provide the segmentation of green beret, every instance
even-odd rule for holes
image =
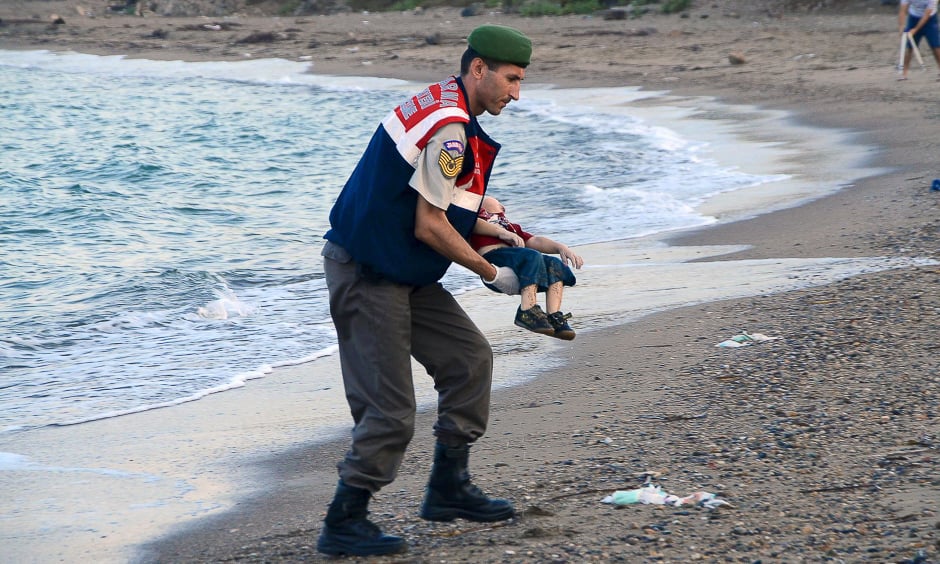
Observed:
[[[516,29],[507,26],[495,25],[482,25],[473,30],[468,38],[469,46],[483,57],[497,61],[515,64],[521,67],[527,67],[530,61],[532,46],[530,39]]]

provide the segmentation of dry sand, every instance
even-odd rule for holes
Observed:
[[[522,516],[497,526],[427,524],[416,517],[429,464],[431,418],[425,413],[398,480],[371,505],[376,522],[411,543],[409,554],[372,561],[419,562],[754,561],[940,562],[940,371],[937,360],[940,331],[940,268],[930,265],[863,275],[822,287],[712,303],[664,312],[575,341],[541,377],[525,386],[496,393],[490,430],[474,449],[470,465],[476,481],[490,493],[513,499]],[[531,35],[536,47],[527,82],[568,86],[635,86],[789,111],[799,123],[842,130],[873,149],[865,159],[885,171],[810,204],[672,238],[672,245],[750,245],[746,251],[708,260],[879,256],[940,258],[940,193],[928,190],[939,174],[940,112],[936,64],[927,56],[927,71],[913,70],[909,81],[896,82],[896,8],[868,0],[831,11],[784,11],[771,2],[696,2],[688,17],[653,15],[621,21],[576,17],[526,19],[495,14],[466,18],[447,8],[416,14],[354,14],[297,18],[138,18],[77,15],[76,2],[2,2],[0,16],[5,22],[61,13],[66,24],[8,23],[0,27],[0,48],[35,48],[188,60],[311,57],[315,72],[435,80],[452,71],[468,31],[483,22],[508,23]],[[166,562],[282,562],[319,560],[314,547],[345,441],[314,448],[299,448],[269,461],[270,491],[239,504],[235,510],[149,546],[142,560]],[[648,476],[674,494],[711,490],[734,505],[711,511],[695,507],[609,506],[598,502],[607,492],[639,486]],[[714,343],[746,327],[783,338],[740,349],[715,348]],[[730,52],[742,54],[745,64],[730,65]]]

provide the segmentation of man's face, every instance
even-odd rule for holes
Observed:
[[[478,85],[472,109],[475,115],[479,115],[485,111],[492,115],[499,115],[504,107],[514,100],[518,100],[520,95],[521,83],[525,76],[525,69],[516,65],[507,63],[501,64],[494,69],[490,69],[481,59],[475,59],[471,70],[478,79]]]

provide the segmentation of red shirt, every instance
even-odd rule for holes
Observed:
[[[477,216],[489,223],[493,223],[521,237],[526,242],[534,236],[523,230],[519,224],[511,223],[503,213],[490,214],[485,210],[481,208]],[[498,238],[489,236],[472,234],[469,241],[470,245],[474,250],[478,250],[484,247],[492,245],[509,246],[506,242]]]

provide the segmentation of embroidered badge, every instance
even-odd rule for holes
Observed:
[[[464,159],[462,154],[456,157],[451,156],[445,149],[442,149],[439,158],[439,165],[444,176],[448,178],[453,178],[457,176],[462,168]]]
[[[464,153],[464,145],[461,141],[457,140],[450,140],[443,143],[443,148],[450,152],[454,152],[462,154]]]

